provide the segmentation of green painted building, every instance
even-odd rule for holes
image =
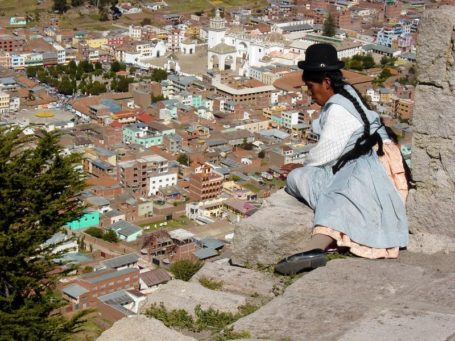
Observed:
[[[150,130],[148,126],[142,123],[136,123],[126,126],[124,126],[122,131],[123,135],[123,143],[128,144],[136,144],[141,145],[147,148],[154,146],[163,145],[163,134],[156,132]]]
[[[70,222],[66,224],[72,231],[93,227],[99,226],[100,220],[100,213],[97,211],[91,211],[89,212],[85,212],[80,218]]]

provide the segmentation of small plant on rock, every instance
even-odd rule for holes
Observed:
[[[226,328],[219,333],[219,334],[214,336],[213,341],[224,341],[240,339],[246,339],[251,337],[250,332],[246,331],[234,331],[234,329],[231,325],[231,327]]]
[[[213,279],[211,279],[207,277],[202,277],[200,278],[199,279],[199,283],[203,286],[209,289],[214,290],[219,290],[222,288],[223,284],[223,282],[221,281],[217,281]]]
[[[159,306],[155,304],[148,308],[145,313],[146,316],[155,318],[159,320],[168,327],[172,327],[191,330],[194,330],[194,321],[192,316],[182,309],[168,311],[161,302]]]

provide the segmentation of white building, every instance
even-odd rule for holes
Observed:
[[[210,20],[210,26],[208,32],[208,68],[223,70],[227,69],[236,70],[238,74],[247,76],[249,66],[261,66],[270,63],[263,58],[274,53],[284,53],[287,43],[283,36],[279,33],[275,32],[268,34],[262,34],[258,31],[247,33],[236,26],[227,32],[225,25],[225,20],[221,18],[217,9],[215,17]]]
[[[6,113],[10,111],[10,96],[8,93],[4,92],[0,92],[0,113]]]
[[[337,51],[337,55],[339,59],[350,58],[358,54],[363,54],[362,43],[351,41],[353,40],[344,39],[344,40],[331,37],[325,37],[311,34],[307,34],[304,38],[295,41],[290,44],[289,48],[290,52],[298,54],[300,60],[304,60],[305,54],[306,49],[310,46],[316,43],[330,43],[335,47]]]
[[[9,110],[12,112],[17,112],[19,110],[20,106],[20,97],[10,97]]]
[[[165,173],[157,173],[153,175],[150,176],[149,181],[149,191],[148,195],[150,196],[152,195],[156,195],[159,189],[167,187],[176,185],[177,183],[177,173],[167,172]]]
[[[194,54],[196,51],[196,45],[195,41],[188,39],[184,39],[180,44],[180,51],[182,54],[189,55]]]
[[[216,9],[216,13],[215,17],[210,19],[210,27],[208,33],[208,47],[209,49],[215,46],[221,42],[225,35],[226,31],[226,22],[224,18],[221,18],[219,9]]]
[[[129,64],[136,65],[140,66],[145,65],[144,60],[151,58],[157,58],[163,56],[167,52],[166,45],[163,41],[155,41],[147,43],[141,42],[136,43],[131,46],[124,48],[119,48],[116,52],[116,59],[124,63]]]
[[[24,56],[17,54],[13,54],[11,57],[11,67],[15,69],[21,69],[25,68],[25,60]]]
[[[290,111],[283,111],[281,114],[282,121],[283,127],[288,128],[286,129],[291,129],[296,125],[299,123],[299,112],[297,111],[294,110]]]
[[[367,96],[370,97],[370,98],[373,103],[378,103],[380,100],[380,96],[379,92],[377,92],[373,89],[368,89],[366,93]]]
[[[128,35],[129,37],[135,40],[141,40],[142,34],[142,28],[141,26],[137,26],[131,25],[129,26]]]
[[[65,64],[66,62],[66,49],[62,47],[62,46],[54,42],[53,41],[52,45],[57,52],[57,63],[60,64]]]

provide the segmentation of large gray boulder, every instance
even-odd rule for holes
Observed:
[[[431,253],[443,250],[455,250],[455,206],[454,201],[455,183],[455,51],[453,46],[455,22],[455,6],[444,6],[439,9],[426,12],[420,24],[417,48],[417,66],[418,82],[413,119],[412,170],[413,177],[416,182],[416,189],[411,191],[408,200],[407,205],[411,236],[409,249]]]
[[[255,214],[248,218],[243,220],[235,226],[234,239],[232,245],[232,250],[233,254],[231,260],[233,264],[244,266],[255,266],[259,265],[266,266],[274,264],[282,258],[289,255],[299,252],[304,242],[310,238],[313,225],[313,214],[312,210],[289,195],[282,190],[280,190],[264,201],[263,207]]]
[[[234,323],[234,330],[249,331],[252,338],[266,338],[272,340],[288,339],[293,341],[308,340],[401,340],[397,335],[404,335],[403,340],[428,340],[428,335],[433,335],[430,340],[443,341],[455,332],[455,292],[454,287],[455,273],[451,272],[446,273],[417,266],[399,263],[395,260],[382,260],[346,259],[330,261],[326,267],[319,268],[305,275],[287,288],[284,294],[276,298],[252,314],[242,318]],[[396,332],[402,323],[402,331]],[[372,329],[362,329],[363,326]]]
[[[171,340],[176,341],[197,341],[196,339],[184,335],[165,326],[162,322],[155,319],[140,315],[138,316],[124,318],[114,323],[112,327],[101,334],[101,336],[96,340],[101,341],[151,341],[149,340],[158,341],[167,341]]]
[[[243,295],[251,296],[274,297],[275,295],[275,291],[281,287],[280,281],[274,276],[268,273],[256,271],[250,269],[233,266],[226,264],[213,263],[207,263],[191,278],[190,282],[194,282],[199,283],[200,278],[205,278],[216,281],[221,282],[222,286],[221,290],[236,293]]]
[[[237,313],[239,307],[247,303],[245,296],[224,292],[211,290],[198,283],[192,283],[179,280],[172,280],[147,296],[147,299],[139,310],[143,313],[153,304],[158,305],[163,304],[167,310],[172,310],[183,309],[193,316],[195,316],[194,308],[198,305],[204,310],[212,308],[219,311]]]

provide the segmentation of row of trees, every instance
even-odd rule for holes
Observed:
[[[102,63],[97,62],[93,64],[85,60],[76,64],[73,60],[67,65],[58,65],[45,68],[41,66],[36,67],[32,66],[26,69],[26,73],[28,77],[36,77],[39,81],[54,87],[62,94],[67,95],[71,95],[79,91],[84,94],[98,95],[107,91],[106,85],[92,78],[103,74]],[[104,79],[112,78],[111,85],[111,90],[119,92],[128,92],[128,84],[134,81],[134,78],[125,77],[123,76],[117,77],[115,73],[126,69],[126,65],[115,61],[111,65],[110,71],[104,74]]]
[[[67,65],[58,65],[45,68],[41,66],[31,66],[26,69],[26,73],[28,77],[36,77],[41,82],[49,85],[57,89],[58,92],[65,95],[74,95],[78,90],[85,93],[96,95],[107,91],[105,84],[98,81],[93,81],[93,76],[100,76],[103,72],[101,63],[97,62],[95,65],[85,60],[76,64],[73,60]]]
[[[86,60],[82,60],[77,65],[75,61],[71,61],[66,65],[61,64],[50,66],[45,68],[42,66],[30,66],[26,68],[26,73],[28,77],[35,77],[42,81],[38,78],[41,77],[48,76],[54,78],[60,78],[64,75],[68,75],[69,77],[78,81],[82,79],[86,74],[92,74],[96,76],[101,75],[103,72],[101,63],[97,62],[93,64]]]
[[[118,0],[53,0],[53,4],[52,8],[54,11],[58,11],[59,13],[63,13],[70,9],[70,4],[72,8],[73,7],[78,7],[84,5],[85,3],[89,3],[94,6],[98,6],[98,9],[104,8],[110,5],[114,5],[118,3]]]
[[[60,94],[71,95],[80,92],[84,94],[98,95],[107,91],[106,83],[97,80],[93,78],[102,76],[102,79],[109,80],[111,91],[120,92],[127,92],[129,84],[135,81],[134,77],[130,77],[122,75],[117,75],[117,72],[126,70],[127,66],[123,63],[117,61],[113,61],[109,70],[104,72],[100,61],[93,64],[86,60],[83,60],[76,64],[73,60],[67,65],[57,65],[44,68],[43,66],[30,66],[26,68],[26,76],[36,78],[41,82],[49,85],[57,89]],[[160,69],[153,69],[149,75],[142,78],[160,82],[167,79],[167,71]],[[135,73],[135,67],[130,67],[130,74]],[[162,97],[153,98],[154,102],[163,99]]]

